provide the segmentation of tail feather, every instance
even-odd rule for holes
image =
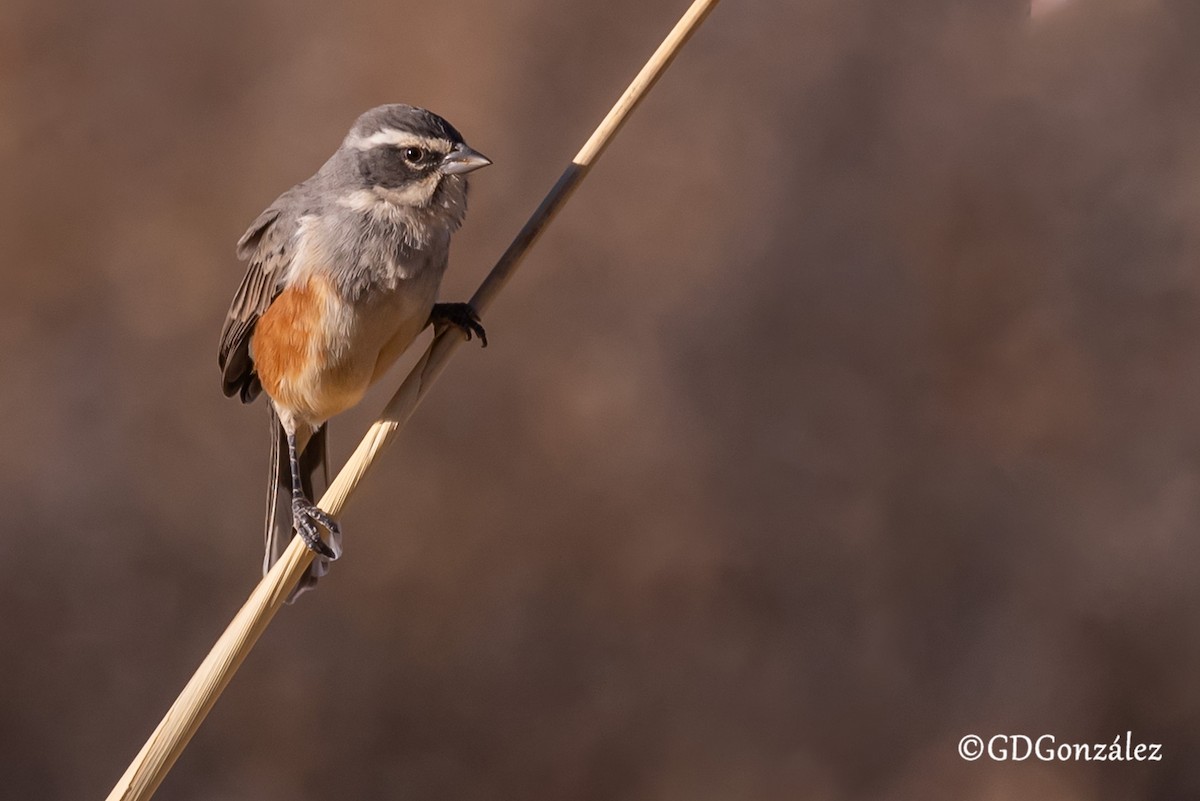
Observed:
[[[285,551],[294,535],[292,511],[292,486],[285,434],[274,409],[270,408],[271,439],[265,532],[265,551],[263,569],[264,575]],[[327,424],[310,433],[305,429],[296,434],[301,483],[306,496],[315,502],[328,485],[328,469],[326,457]],[[314,586],[329,569],[330,559],[316,555],[305,574],[301,578],[288,599],[289,603]],[[331,544],[335,551],[340,552],[340,542]]]

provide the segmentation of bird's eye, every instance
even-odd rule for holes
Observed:
[[[407,147],[403,149],[402,154],[405,161],[413,165],[418,165],[426,158],[426,151],[418,147]]]

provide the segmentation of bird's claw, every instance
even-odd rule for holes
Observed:
[[[463,333],[466,340],[470,341],[474,335],[478,336],[483,347],[487,347],[488,342],[485,330],[478,315],[470,303],[439,303],[434,305],[430,317],[430,322],[439,330],[451,325]]]
[[[338,523],[329,515],[307,499],[295,498],[293,502],[293,523],[296,531],[310,550],[330,560],[336,560],[340,555],[324,541],[320,535],[318,525],[325,527],[330,533],[332,539],[337,540],[340,534]]]

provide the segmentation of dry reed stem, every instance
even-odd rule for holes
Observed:
[[[286,551],[259,583],[109,795],[107,801],[143,801],[150,798],[312,559],[312,552],[295,536]],[[471,302],[481,315],[514,273],[522,259],[585,176],[629,116],[719,0],[695,0],[687,10],[560,177],[472,297]],[[375,459],[412,414],[463,339],[459,331],[446,330],[435,337],[322,498],[318,506],[337,518]]]

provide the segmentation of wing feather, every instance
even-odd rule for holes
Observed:
[[[250,352],[250,343],[256,323],[282,289],[281,282],[294,250],[289,245],[294,232],[294,222],[284,211],[285,194],[254,221],[239,241],[237,251],[239,258],[250,260],[247,271],[233,299],[221,332],[218,360],[222,373],[223,391],[226,396],[239,395],[244,404],[252,401],[261,390]]]

